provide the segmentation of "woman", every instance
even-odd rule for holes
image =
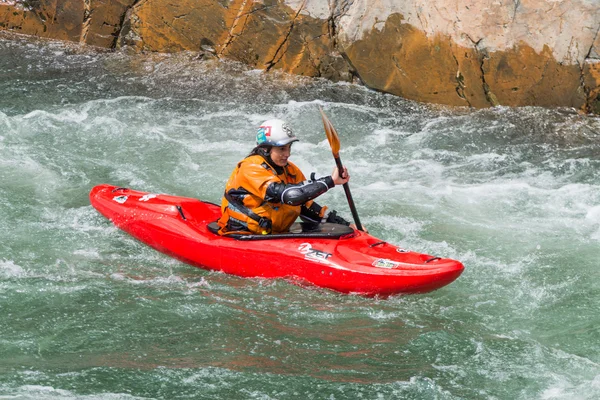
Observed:
[[[247,157],[237,164],[226,185],[225,192],[221,207],[223,216],[218,221],[220,227],[219,234],[224,235],[230,233],[244,233],[265,234],[286,232],[299,216],[303,221],[318,222],[328,222],[349,225],[351,223],[336,215],[336,211],[329,211],[326,206],[320,206],[312,200],[335,186],[348,182],[349,176],[345,167],[341,177],[336,167],[331,175],[318,179],[307,180],[298,167],[289,161],[292,143],[298,140],[288,125],[281,119],[273,119],[264,122],[258,129],[256,146]]]

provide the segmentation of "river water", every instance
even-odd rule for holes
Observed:
[[[597,399],[600,395],[600,157],[600,118],[579,115],[572,109],[498,108],[476,111],[419,104],[351,85],[246,70],[239,65],[198,60],[192,55],[133,55],[93,51],[51,42],[0,38],[0,399]],[[372,299],[298,286],[282,280],[245,279],[193,268],[152,250],[112,226],[89,205],[88,194],[93,185],[104,183],[219,202],[225,181],[234,166],[252,147],[255,129],[263,120],[275,117],[286,119],[302,140],[293,147],[292,160],[307,173],[329,174],[334,165],[317,108],[322,105],[341,136],[341,156],[351,172],[351,188],[362,221],[375,236],[408,249],[461,260],[467,269],[457,281],[433,293],[383,299]],[[336,188],[319,200],[351,218],[342,189]]]

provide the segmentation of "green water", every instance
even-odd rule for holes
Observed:
[[[120,53],[99,53],[59,44],[0,39],[0,399],[597,399],[600,395],[600,271],[600,120],[564,110],[498,108],[478,111],[422,105],[348,85],[249,71],[232,64],[198,62],[192,54],[173,56],[131,56]],[[344,295],[278,280],[245,279],[196,269],[154,251],[116,229],[90,206],[87,196],[92,186],[104,183],[219,202],[225,182],[235,164],[251,149],[255,127],[267,118],[286,118],[302,141],[294,145],[292,159],[307,173],[329,174],[333,165],[317,106],[323,106],[342,137],[342,158],[350,169],[352,191],[363,223],[378,237],[408,249],[462,260],[467,269],[457,281],[433,293],[380,300]],[[333,190],[319,200],[350,218],[343,191]]]

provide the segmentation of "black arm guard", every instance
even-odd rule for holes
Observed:
[[[324,193],[329,189],[334,187],[335,185],[330,175],[313,181],[305,181],[299,184],[294,184],[274,183],[267,188],[265,200],[271,202],[289,204],[287,205],[297,206],[315,198]]]

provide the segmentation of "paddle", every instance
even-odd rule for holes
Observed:
[[[319,107],[322,117],[325,130],[332,152],[340,176],[342,176],[343,170],[343,165],[339,156],[340,142],[338,134],[321,107]],[[347,200],[351,210],[357,229],[361,231],[364,231],[357,212],[350,190],[348,183],[343,184],[343,185]]]

